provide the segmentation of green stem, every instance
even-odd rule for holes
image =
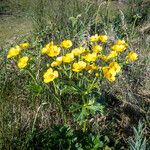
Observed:
[[[83,103],[82,110],[82,112],[85,106],[86,102],[84,95],[82,95],[82,99]],[[83,128],[82,129],[84,133],[86,130],[86,128],[87,120],[85,120],[83,124]]]
[[[57,87],[55,83],[55,81],[53,81],[53,85],[55,93],[58,95]]]
[[[60,101],[59,106],[63,120],[64,124],[67,124],[67,118],[64,111],[61,100]]]
[[[58,101],[59,108],[63,119],[65,125],[67,122],[67,118],[64,111],[61,99],[61,97],[60,97],[57,89],[60,89],[58,88],[57,87],[54,81],[53,80],[53,85],[55,93],[54,95],[55,97]],[[56,94],[56,95],[55,96],[55,94]],[[56,96],[57,95],[59,96]]]
[[[82,96],[83,105],[85,105],[86,104],[85,97],[84,98],[85,94],[89,94],[88,93],[93,87],[95,83],[96,79],[96,77],[95,77],[92,83],[88,86],[87,90]],[[87,120],[85,120],[83,124],[83,132],[87,131],[86,130],[87,124]]]
[[[82,97],[83,104],[86,104],[86,102],[83,94]]]
[[[83,126],[83,132],[87,131],[86,130],[87,120],[85,120]]]
[[[135,24],[138,18],[136,17],[133,23],[131,34],[131,40],[134,35],[135,25]]]
[[[86,93],[88,93],[93,87],[97,78],[95,77],[92,83],[89,85],[87,90]]]
[[[79,79],[79,73],[77,71],[77,79]]]
[[[27,69],[28,72],[31,77],[36,84],[38,85],[38,83],[35,77],[34,76],[34,75],[30,69]]]
[[[72,73],[71,64],[70,67],[69,79],[71,79],[72,75]]]
[[[108,28],[109,20],[109,6],[110,0],[108,0],[106,10],[106,17],[107,15],[106,22]]]

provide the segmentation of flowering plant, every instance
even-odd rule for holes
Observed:
[[[29,56],[30,52],[30,44],[26,42],[9,49],[7,57],[8,59],[13,58],[17,63],[18,68],[22,70],[27,70],[37,85],[44,86],[48,88],[52,97],[60,109],[64,123],[67,123],[67,117],[66,112],[64,108],[62,100],[65,99],[70,100],[75,98],[76,96],[78,101],[74,101],[70,107],[70,111],[73,115],[75,121],[79,123],[82,127],[83,131],[86,131],[88,122],[88,119],[91,114],[93,115],[98,112],[103,112],[103,106],[97,102],[98,98],[95,93],[99,96],[101,93],[101,82],[107,80],[110,82],[114,82],[119,73],[121,72],[122,66],[130,62],[138,59],[138,55],[134,52],[128,52],[130,46],[123,40],[119,39],[114,42],[110,42],[108,35],[99,35],[97,34],[90,37],[90,39],[80,43],[76,47],[71,40],[65,40],[58,44],[57,44],[52,41],[47,44],[39,50],[39,54],[41,60],[45,60],[48,68],[46,69],[46,65],[41,69],[37,69],[40,75],[33,71],[35,67],[39,67],[35,63],[37,58],[33,56]]]

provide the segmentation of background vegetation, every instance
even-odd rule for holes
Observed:
[[[106,1],[102,0],[24,0],[1,0],[0,3],[0,88],[0,149],[58,149],[76,149],[95,150],[99,147],[106,150],[113,149],[117,150],[119,149],[144,150],[150,147],[150,69],[150,43],[150,19],[148,14],[150,13],[150,4],[149,0]],[[117,82],[112,85],[103,85],[104,89],[100,101],[106,104],[106,114],[102,116],[97,113],[93,118],[89,118],[94,128],[90,129],[85,133],[75,127],[68,111],[69,125],[64,126],[57,107],[46,89],[39,94],[38,89],[34,85],[29,76],[17,70],[14,64],[13,67],[6,58],[8,48],[20,42],[27,41],[31,41],[35,51],[39,43],[43,45],[51,40],[59,41],[66,38],[80,40],[85,36],[97,33],[107,33],[112,38],[124,38],[129,43],[130,47],[136,51],[139,55],[139,59],[134,65],[125,67],[124,76],[120,76]],[[64,98],[63,107],[68,105]]]

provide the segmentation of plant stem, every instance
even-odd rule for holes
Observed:
[[[30,69],[27,69],[28,72],[31,77],[36,84],[38,85],[36,78],[35,79],[34,75]]]
[[[58,95],[60,95],[58,89],[59,91],[59,86],[57,89],[57,87],[54,81],[53,80],[53,85],[55,93],[54,95],[58,101],[59,108],[63,119],[64,124],[68,123],[67,122],[67,118],[64,111],[61,99],[62,98]],[[56,95],[55,96],[55,94],[56,94]],[[56,96],[57,95],[59,96]]]
[[[61,100],[60,101],[59,105],[61,113],[63,120],[64,124],[67,124],[67,118],[64,111]]]
[[[82,112],[86,103],[84,95],[82,95],[82,99],[83,103],[82,110]],[[83,127],[82,131],[83,130],[84,133],[86,130],[86,126],[87,120],[84,120]]]
[[[88,88],[86,92],[87,93],[92,89],[94,85],[97,78],[95,77],[93,81],[90,85],[89,87],[88,85]]]
[[[109,6],[110,0],[108,0],[107,3],[106,11],[106,15],[107,19],[106,17],[106,24],[108,28],[108,26],[110,17],[109,19]]]
[[[134,37],[135,25],[138,18],[139,17],[136,17],[133,23],[132,29],[130,37],[132,39]]]
[[[88,94],[88,93],[93,87],[95,83],[96,79],[96,76],[93,81],[88,87],[86,92],[82,95],[83,106],[83,108],[86,103],[85,98],[84,96],[87,94]],[[87,121],[86,119],[83,124],[83,132],[85,132],[86,131]]]
[[[83,126],[83,132],[87,131],[86,130],[87,120],[85,120]]]
[[[42,103],[38,108],[36,113],[35,116],[32,127],[32,133],[34,131],[34,127],[38,116],[38,114],[42,106],[46,104],[47,103]]]
[[[72,77],[72,71],[71,66],[70,64],[70,68],[69,79],[73,78]]]

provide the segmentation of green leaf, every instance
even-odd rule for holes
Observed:
[[[42,89],[42,86],[38,84],[37,84],[34,82],[30,82],[28,86],[27,87],[29,91],[34,92],[32,93],[39,95],[37,94],[41,93]]]
[[[78,89],[74,88],[76,87],[65,85],[65,87],[61,90],[61,94],[78,94],[79,93]]]

